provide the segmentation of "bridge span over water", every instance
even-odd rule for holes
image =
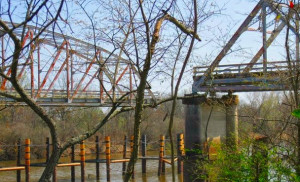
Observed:
[[[46,30],[36,39],[32,39],[41,31],[40,27],[28,25],[24,39],[22,43],[23,48],[18,69],[18,77],[29,96],[42,106],[84,106],[107,107],[111,106],[113,102],[121,103],[121,105],[132,105],[135,101],[135,93],[140,77],[138,69],[133,62],[120,56],[118,51],[113,52],[85,41],[59,33]],[[11,73],[10,66],[12,59],[13,42],[6,33],[3,37],[4,31],[0,29],[1,67],[6,76],[10,76]],[[9,81],[1,78],[0,85],[1,92],[10,94],[18,97],[18,93],[14,90]],[[145,102],[154,102],[158,95],[150,90],[150,86],[147,82],[147,88],[145,92]],[[1,104],[10,105],[8,104],[24,105],[24,103],[17,102],[13,99],[1,96],[0,99]],[[20,37],[22,33],[22,28],[17,28],[13,32]],[[6,22],[12,28],[12,23]]]
[[[18,73],[18,77],[21,81],[27,93],[42,106],[102,106],[106,107],[111,106],[113,102],[122,102],[122,105],[132,105],[135,101],[135,92],[140,78],[139,71],[135,64],[130,60],[124,59],[116,51],[112,52],[100,47],[79,39],[47,30],[42,33],[38,38],[33,40],[33,37],[40,32],[41,28],[28,25],[26,33],[23,42],[23,50]],[[299,6],[297,5],[292,9],[285,5],[281,4],[272,3],[272,1],[261,0],[254,8],[217,56],[209,66],[200,66],[194,67],[194,75],[193,92],[226,92],[230,90],[234,92],[261,91],[273,91],[286,90],[290,89],[288,78],[292,76],[290,70],[298,67],[299,60],[299,18],[297,12]],[[262,38],[262,44],[259,50],[248,63],[238,63],[227,65],[219,64],[242,34],[247,31],[257,31]],[[267,55],[268,48],[285,27],[295,34],[295,59],[286,61],[269,61]],[[9,66],[12,60],[12,40],[0,30],[1,38],[0,37],[1,59],[2,59],[1,68],[8,77],[11,73]],[[17,94],[6,79],[0,80],[0,88],[3,93]],[[148,83],[146,91],[146,102],[153,102],[157,99],[158,95],[152,92]],[[17,103],[12,99],[5,97],[0,97],[1,104],[23,104]],[[15,28],[14,33],[20,36],[22,32],[22,29]],[[7,25],[12,27],[12,23]]]

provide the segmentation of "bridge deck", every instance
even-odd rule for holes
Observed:
[[[255,63],[250,65],[254,67],[249,71],[245,69],[251,64],[240,64],[220,65],[216,67],[209,77],[206,82],[197,89],[198,92],[208,92],[206,91],[215,92],[226,92],[229,90],[236,92],[241,92],[264,91],[280,91],[289,89],[288,76],[289,64],[285,61],[286,62],[281,61],[281,62],[267,62],[266,73],[264,70],[263,63]],[[201,79],[201,78],[209,66],[204,66],[200,67],[194,67],[194,83]],[[293,67],[297,64],[294,60],[291,64],[291,67]]]
[[[102,94],[98,91],[87,91],[77,94],[75,98],[68,97],[68,90],[52,90],[49,92],[45,90],[41,92],[40,97],[32,97],[39,105],[51,107],[51,106],[60,107],[68,106],[69,107],[112,107],[112,94],[108,96],[107,94],[99,95]],[[17,102],[13,99],[5,97],[0,96],[0,105],[18,105],[22,106],[27,104],[21,102]],[[134,94],[123,97],[122,101],[116,101],[116,103],[121,103],[121,106],[132,106],[135,102],[135,98]],[[155,102],[155,98],[156,100],[160,96],[156,93],[154,93],[154,100],[153,96],[146,93],[145,98],[145,104],[149,104]],[[5,90],[8,94],[18,97],[18,93],[12,89],[10,90]],[[125,93],[115,93],[115,100],[118,100]],[[26,91],[29,96],[31,93],[31,89],[27,89]],[[69,95],[71,95],[75,92],[70,90]],[[33,94],[36,95],[36,90]]]

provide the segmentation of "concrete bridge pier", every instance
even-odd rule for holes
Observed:
[[[205,158],[211,158],[216,152],[216,148],[213,146],[220,144],[225,144],[235,149],[238,141],[238,126],[237,107],[239,100],[237,95],[227,95],[220,98],[208,98],[204,96],[195,95],[195,97],[184,99],[182,104],[185,104],[185,112],[186,116],[185,121],[185,140],[186,158],[184,161],[184,182],[194,181],[199,182],[205,181],[203,179],[193,180],[195,177],[199,178],[206,176],[205,171],[201,171],[201,160]]]

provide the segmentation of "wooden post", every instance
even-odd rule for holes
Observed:
[[[131,155],[133,154],[133,149],[134,141],[134,137],[132,134],[130,141]],[[136,178],[135,177],[134,168],[134,164],[133,166],[132,179]]]
[[[100,178],[100,165],[99,161],[100,157],[100,149],[99,140],[99,136],[96,136],[96,141],[95,139],[96,147],[96,180],[98,180],[99,182]]]
[[[27,182],[29,182],[30,176],[30,139],[25,139],[25,177],[26,175],[25,180]]]
[[[46,140],[46,162],[50,161],[49,160],[50,152],[50,146],[49,137],[47,137]],[[53,174],[52,179],[53,182],[57,182],[57,163],[53,170]],[[55,148],[52,148],[52,153],[54,149]]]
[[[72,145],[71,148],[71,163],[74,163],[75,161],[75,145]],[[71,166],[71,182],[75,182],[75,166]]]
[[[55,165],[53,172],[52,180],[53,182],[57,182],[57,168]]]
[[[164,143],[165,137],[166,136],[162,135],[160,137],[160,144],[159,159],[158,172],[158,176],[161,176],[162,172],[163,157],[164,153]]]
[[[182,137],[182,145],[181,150],[183,157],[185,154],[185,141],[184,137],[186,137],[182,134],[181,133]]]
[[[50,156],[50,140],[48,136],[46,139],[46,163],[48,163]]]
[[[177,165],[178,169],[177,167],[178,174],[181,174],[183,170],[182,155],[183,154],[182,151],[183,147],[182,149],[183,145],[183,134],[177,134],[177,159],[178,157],[177,161]]]
[[[123,153],[123,159],[127,158],[126,157],[127,143],[127,137],[125,134],[124,138]],[[126,162],[123,162],[122,165],[122,175],[124,176],[126,172]]]
[[[17,144],[17,166],[20,166],[21,164],[21,140],[19,137]],[[19,170],[17,170],[17,182],[21,182],[21,171]]]
[[[141,141],[142,145],[142,158],[143,156],[142,163],[142,174],[146,174],[146,145],[147,147],[146,139],[146,135],[143,135],[142,138],[142,143]]]
[[[162,171],[161,171],[164,176],[165,173],[165,162],[166,161],[162,160]],[[165,136],[163,139],[163,158],[162,156],[163,160],[165,156]]]
[[[110,162],[111,158],[110,151],[110,136],[106,136],[105,138],[106,148],[106,160],[107,176],[107,181],[110,182]]]
[[[80,153],[81,169],[81,182],[85,182],[85,147],[84,142],[83,140],[80,144]]]

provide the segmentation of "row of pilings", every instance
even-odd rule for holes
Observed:
[[[55,168],[52,178],[53,182],[56,182],[58,177],[57,168],[66,167],[70,167],[70,178],[72,182],[76,180],[75,173],[76,175],[75,167],[80,166],[81,181],[86,182],[86,163],[95,163],[95,168],[96,180],[100,181],[100,164],[102,163],[106,164],[106,180],[111,182],[111,165],[115,163],[122,163],[122,175],[125,175],[126,171],[126,166],[130,156],[127,154],[128,142],[130,147],[130,154],[133,150],[133,137],[132,135],[128,141],[128,136],[124,136],[122,155],[122,159],[112,159],[112,144],[110,136],[106,136],[103,143],[100,141],[99,136],[96,136],[94,143],[95,153],[95,159],[86,159],[86,144],[91,144],[91,142],[81,142],[79,146],[79,159],[81,160],[76,160],[76,151],[78,151],[78,147],[75,145],[70,148],[70,162],[66,163],[58,163]],[[52,143],[51,145],[50,140],[47,136],[45,144],[32,144],[30,139],[25,139],[23,144],[20,138],[17,144],[13,145],[16,149],[16,166],[10,167],[0,166],[0,172],[12,171],[16,171],[16,182],[22,182],[21,171],[25,171],[25,182],[30,182],[31,167],[46,167],[50,157]],[[171,164],[171,157],[166,155],[166,143],[167,141],[164,135],[161,135],[159,141],[159,154],[157,157],[147,156],[147,138],[145,134],[141,138],[141,154],[138,158],[141,160],[142,174],[147,174],[147,160],[158,160],[157,176],[165,175],[166,169],[165,171],[166,165]],[[180,174],[183,172],[183,158],[185,153],[184,148],[184,141],[183,134],[177,134],[177,155],[174,160],[177,164],[177,173]],[[42,147],[45,151],[45,162],[37,163],[31,163],[31,153],[32,147]],[[105,146],[105,159],[100,157],[101,152],[100,151],[101,144]],[[131,178],[135,179],[135,172]],[[20,162],[24,160],[24,163]],[[0,148],[5,146],[0,146]]]

